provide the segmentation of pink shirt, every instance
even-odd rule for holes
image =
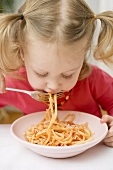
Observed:
[[[69,100],[67,100],[64,104],[64,105],[58,107],[58,109],[63,110],[69,110],[85,112],[101,117],[101,113],[99,107],[99,105],[108,112],[108,114],[113,116],[113,78],[109,75],[97,67],[96,66],[92,66],[92,72],[88,77],[83,80],[77,82],[77,83],[72,90],[70,94]],[[32,98],[29,95],[22,93],[10,91],[5,92],[7,93],[1,94],[0,95],[0,107],[3,107],[7,105],[13,106],[21,110],[24,114],[28,114],[40,111],[44,111],[48,108],[46,104],[37,101]],[[25,80],[23,80],[12,78],[8,76],[6,78],[6,83],[7,87],[29,90],[33,91],[33,89],[30,85],[27,79],[26,72],[25,68],[22,68],[18,71],[22,74],[21,75],[25,77]]]

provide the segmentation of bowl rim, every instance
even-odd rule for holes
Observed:
[[[56,150],[60,150],[58,149],[63,150],[69,149],[73,150],[73,148],[83,148],[85,147],[87,149],[91,147],[92,147],[97,144],[101,141],[103,140],[103,139],[106,135],[108,131],[108,127],[106,123],[103,123],[103,125],[105,129],[104,133],[97,139],[95,139],[91,141],[81,144],[79,144],[68,146],[51,146],[43,145],[33,144],[27,141],[20,138],[15,134],[13,129],[15,125],[17,122],[23,120],[21,119],[25,119],[26,116],[28,117],[32,117],[32,115],[37,114],[40,112],[36,112],[34,113],[33,113],[23,116],[17,119],[11,124],[10,131],[12,136],[18,140],[16,141],[18,141],[24,144],[24,146],[27,145],[30,149],[30,145],[31,146],[35,147],[33,148],[37,147],[35,148],[47,149],[51,149],[49,148]],[[95,119],[100,120],[100,118],[96,116],[89,113],[76,111],[70,111],[72,112],[76,112],[78,114],[85,114],[91,117],[95,117]],[[58,110],[59,113],[59,111],[61,112],[65,112],[63,111],[67,112],[67,109],[66,111],[64,110]],[[41,111],[41,113],[45,113],[45,111]],[[69,110],[68,112],[70,112]]]

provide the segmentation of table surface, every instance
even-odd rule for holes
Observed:
[[[63,159],[56,159],[44,157],[37,154],[27,148],[26,148],[16,141],[12,136],[10,132],[10,126],[12,125],[5,124],[1,124],[0,127],[0,170],[9,170],[7,169],[14,170],[64,170],[113,170],[113,148],[105,146],[103,143],[99,143],[99,144],[78,155],[74,157]]]

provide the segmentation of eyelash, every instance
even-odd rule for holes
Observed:
[[[62,75],[63,78],[67,79],[71,79],[73,75],[72,73],[71,75],[67,76],[66,75]]]
[[[71,79],[73,75],[74,74],[72,74],[68,76],[62,74],[62,77],[65,79]],[[37,72],[38,77],[43,78],[45,78],[48,74],[48,73],[44,75],[42,75],[38,73]]]
[[[37,72],[38,77],[43,78],[44,78],[49,74],[47,73],[43,75],[42,75],[38,73]]]

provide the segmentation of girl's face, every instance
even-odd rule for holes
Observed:
[[[27,73],[28,80],[31,86],[36,90],[42,90],[48,92],[56,93],[62,91],[60,90],[67,91],[68,91],[74,87],[78,79],[83,63],[85,56],[85,52],[86,40],[84,39],[85,40],[80,40],[74,44],[68,45],[53,43],[44,42],[40,41],[32,40],[27,45],[27,50],[23,52],[23,56]]]

